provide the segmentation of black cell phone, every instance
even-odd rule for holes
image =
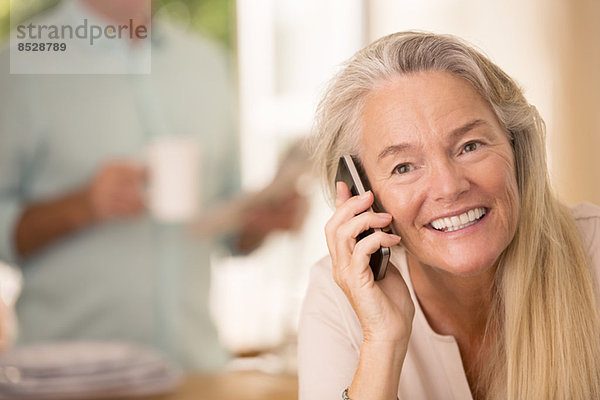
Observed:
[[[353,196],[360,195],[371,189],[366,176],[359,162],[354,160],[353,156],[347,155],[340,157],[336,177],[336,182],[341,181],[345,183],[349,188]],[[376,252],[371,255],[369,264],[373,272],[375,280],[384,279],[391,252],[389,247],[380,247]],[[377,231],[382,231],[378,228],[370,228],[358,235],[357,241]],[[378,203],[375,198],[373,206],[375,207],[370,207],[368,211],[382,212],[381,207],[378,207]]]

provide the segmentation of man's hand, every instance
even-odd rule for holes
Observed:
[[[100,222],[112,219],[128,218],[137,216],[142,213],[145,208],[145,204],[143,192],[143,187],[146,176],[144,168],[131,162],[119,161],[114,161],[108,163],[101,168],[91,182],[88,189],[88,196],[91,213],[94,220]]]
[[[285,196],[268,204],[262,204],[248,210],[244,216],[244,226],[250,230],[267,233],[277,230],[292,231],[299,229],[308,210],[308,203],[305,197],[294,191]]]
[[[308,211],[308,201],[306,197],[300,194],[296,190],[292,190],[285,195],[266,203],[256,203],[245,210],[242,214],[243,221],[237,245],[239,251],[244,252],[250,251],[258,247],[269,233],[279,230],[284,231],[294,231],[300,228],[305,218]]]
[[[134,164],[122,162],[111,162],[102,167],[87,186],[77,191],[70,193],[49,201],[26,206],[17,224],[15,233],[16,247],[18,254],[22,257],[29,256],[53,241],[86,227],[111,219],[132,217],[138,215],[144,210],[143,191],[143,185],[146,173],[143,168]]]

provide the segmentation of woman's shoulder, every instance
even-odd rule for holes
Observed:
[[[311,270],[309,283],[304,300],[301,315],[301,325],[306,325],[317,320],[325,323],[331,329],[338,332],[343,332],[342,336],[348,337],[355,346],[359,346],[362,335],[359,322],[351,306],[340,287],[335,282],[332,275],[332,264],[330,256],[326,256],[314,264]]]
[[[322,258],[313,265],[310,272],[309,286],[307,292],[307,297],[319,298],[321,302],[328,302],[332,304],[338,303],[340,297],[343,298],[343,294],[333,279],[332,272],[332,263],[329,255]]]
[[[600,245],[600,207],[591,203],[580,203],[570,208],[576,224],[583,238],[586,245],[591,244]]]
[[[310,272],[309,285],[309,289],[317,289],[323,291],[329,292],[332,287],[336,286],[332,276],[332,268],[331,259],[329,255],[327,255],[316,262],[312,266]]]
[[[584,246],[591,258],[592,268],[596,270],[600,277],[600,207],[590,203],[581,203],[571,207],[571,212],[575,220],[576,225],[581,235]]]
[[[348,302],[343,292],[335,282],[333,278],[332,269],[332,261],[328,254],[315,263],[311,268],[308,288],[306,293],[305,302],[312,297],[312,301],[317,301],[321,306],[328,303],[338,312],[342,309],[347,310]]]
[[[330,276],[332,268],[331,259],[330,255],[326,255],[319,260],[312,266],[311,273],[313,275],[317,275],[322,278],[326,276]]]
[[[576,221],[595,220],[597,223],[600,218],[600,206],[587,202],[583,202],[571,207],[571,212]]]

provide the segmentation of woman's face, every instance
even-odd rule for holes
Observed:
[[[460,275],[470,275],[485,271],[492,266],[513,238],[517,226],[518,210],[518,196],[512,148],[492,109],[468,82],[447,72],[429,71],[400,76],[380,84],[368,95],[361,119],[360,156],[375,195],[386,211],[393,216],[393,226],[408,251],[423,264]]]

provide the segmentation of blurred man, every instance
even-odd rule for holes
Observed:
[[[238,191],[238,153],[233,104],[227,66],[222,51],[208,41],[188,35],[166,24],[154,24],[152,31],[152,74],[144,75],[8,75],[8,50],[1,54],[0,70],[0,258],[22,266],[25,286],[17,306],[21,342],[57,339],[114,339],[129,340],[161,347],[187,368],[212,369],[220,367],[226,358],[218,343],[208,312],[209,257],[216,241],[191,239],[182,224],[159,224],[147,216],[144,189],[147,174],[141,163],[144,148],[152,138],[171,134],[201,138],[203,158],[202,204],[209,209]],[[275,205],[248,210],[238,230],[220,239],[234,251],[251,251],[272,230],[294,228],[303,200],[292,190]],[[132,17],[138,24],[144,22],[145,0],[85,0],[64,2],[37,22],[49,25],[73,24],[75,20],[120,23]],[[94,47],[92,63],[135,63],[138,56],[134,38],[119,59]]]

